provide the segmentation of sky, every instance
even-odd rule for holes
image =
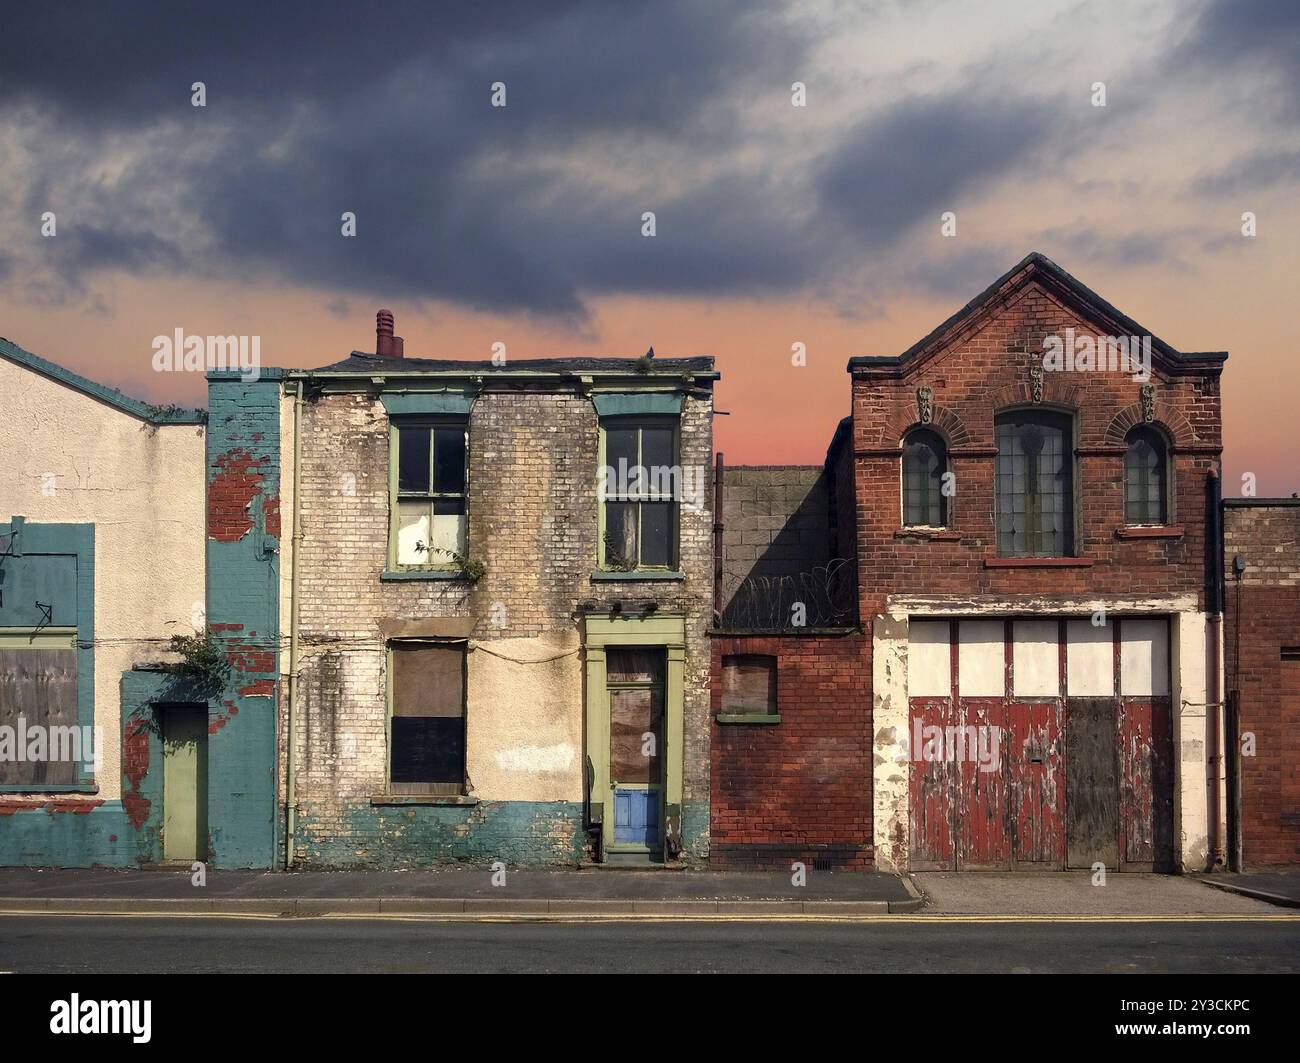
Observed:
[[[263,364],[313,368],[374,346],[374,310],[391,307],[408,357],[486,359],[504,342],[508,357],[714,355],[719,371],[715,441],[731,464],[818,463],[849,403],[848,358],[902,352],[1030,251],[1039,250],[1179,350],[1224,350],[1225,494],[1252,472],[1259,496],[1298,492],[1300,189],[1300,4],[1285,0],[988,3],[699,0],[458,3],[5,3],[0,66],[0,336],[89,377],[158,403],[202,404],[201,376],[153,370],[155,335],[259,335]],[[956,214],[956,235],[940,232],[944,212]],[[806,365],[791,364],[794,344],[804,344]]]

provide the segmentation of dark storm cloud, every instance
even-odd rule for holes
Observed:
[[[1199,194],[1214,196],[1252,194],[1279,184],[1293,185],[1300,181],[1300,151],[1266,151],[1249,155],[1239,159],[1220,171],[1199,177],[1192,184],[1193,191]]]
[[[1256,96],[1255,102],[1267,112],[1291,120],[1300,115],[1300,5],[1294,0],[1211,0],[1199,15],[1188,38],[1174,56],[1179,63],[1187,62],[1207,71],[1224,69],[1262,73],[1268,77],[1268,88]]]
[[[59,204],[71,215],[55,266],[70,285],[82,271],[113,264],[130,270],[182,259],[207,274],[265,274],[299,283],[452,300],[474,307],[580,314],[582,291],[733,291],[788,281],[811,248],[798,249],[778,203],[766,203],[763,177],[712,164],[739,136],[734,111],[763,91],[783,98],[807,43],[752,2],[607,4],[588,0],[563,4],[403,5],[347,10],[328,4],[214,5],[183,13],[173,4],[18,6],[0,38],[0,107],[37,115],[60,142],[57,165],[68,175],[91,170],[110,132],[168,131],[150,141],[153,158],[134,162],[128,207],[102,186],[86,187],[84,200]],[[141,211],[172,196],[212,237],[201,243],[161,225],[152,237],[140,233]],[[684,148],[706,176],[654,191],[666,151]],[[596,173],[608,157],[626,172],[649,174],[650,191],[634,196]],[[661,235],[652,241],[639,234],[643,210],[660,214]],[[340,237],[340,214],[348,209],[358,216],[358,238]],[[33,206],[50,202],[39,154]],[[489,107],[490,85],[506,83],[508,107]],[[189,106],[193,81],[207,85],[207,108]]]
[[[394,298],[439,298],[477,309],[580,317],[591,293],[750,295],[814,285],[837,271],[863,265],[921,218],[932,220],[1021,163],[1049,134],[1051,106],[961,92],[905,102],[857,127],[832,134],[830,155],[795,163],[779,178],[745,153],[743,112],[765,98],[783,107],[814,43],[774,5],[728,2],[409,4],[350,7],[318,3],[181,6],[160,1],[134,4],[10,5],[0,43],[0,116],[30,115],[42,128],[26,198],[30,211],[59,207],[59,248],[41,247],[42,261],[69,290],[83,289],[90,270],[186,270],[196,278],[256,278]],[[135,146],[123,179],[111,184],[87,175],[123,143]],[[506,82],[508,107],[489,107],[490,85]],[[205,82],[208,107],[190,107],[192,82]],[[357,237],[340,236],[343,211],[357,214]],[[656,213],[657,236],[641,236],[642,212]]]
[[[1050,133],[1055,110],[1048,102],[977,98],[964,92],[942,96],[912,99],[872,119],[850,134],[826,161],[820,177],[820,189],[824,204],[871,244],[888,243],[922,220],[938,225],[941,212],[961,208],[966,197],[1016,168]]]

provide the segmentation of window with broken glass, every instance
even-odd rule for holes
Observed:
[[[466,500],[468,433],[465,421],[404,420],[393,424],[390,457],[390,474],[394,500],[390,537],[390,566],[401,569],[454,568],[457,556],[466,556],[467,524]]]

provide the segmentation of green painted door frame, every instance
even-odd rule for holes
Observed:
[[[660,847],[656,855],[662,856],[663,832],[674,830],[680,832],[683,768],[685,640],[685,617],[656,614],[648,617],[590,616],[584,617],[584,642],[587,754],[592,764],[591,796],[593,820],[601,824],[604,854],[617,853],[621,847],[614,845],[614,819],[610,772],[610,704],[607,679],[606,654],[607,647],[635,647],[664,649],[666,656],[664,731],[661,751],[663,778]]]

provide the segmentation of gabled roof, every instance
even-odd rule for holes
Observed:
[[[206,419],[206,412],[202,410],[151,404],[125,395],[121,392],[91,380],[32,353],[0,336],[0,356],[28,369],[54,380],[123,412],[155,425],[202,424]]]
[[[521,374],[563,376],[600,374],[637,375],[689,374],[709,377],[714,371],[714,358],[708,357],[634,359],[587,357],[509,360],[503,367],[489,360],[425,359],[407,357],[391,358],[355,351],[348,358],[309,372],[315,374],[343,374],[354,373],[367,376],[393,374],[420,374],[460,376],[505,376]]]
[[[1202,352],[1180,352],[1119,310],[1046,256],[1036,251],[1029,254],[963,307],[927,335],[897,356],[857,356],[848,360],[849,373],[878,371],[886,375],[894,375],[909,363],[941,347],[972,320],[1033,280],[1093,318],[1111,326],[1111,334],[1150,336],[1153,353],[1170,369],[1211,369],[1224,363],[1228,356],[1226,351]]]

